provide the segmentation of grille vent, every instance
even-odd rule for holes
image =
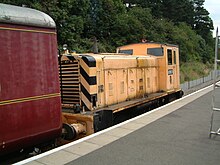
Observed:
[[[79,62],[76,60],[69,60],[67,61],[62,61],[60,62],[59,71],[60,82],[61,98],[62,104],[69,104],[74,105],[79,104],[80,106],[80,91],[79,72]]]

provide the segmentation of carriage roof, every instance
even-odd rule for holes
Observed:
[[[22,25],[33,26],[49,28],[55,28],[56,26],[54,20],[48,15],[42,12],[37,10],[24,7],[20,7],[11,5],[3,4],[0,3],[0,22],[4,23],[17,24]]]

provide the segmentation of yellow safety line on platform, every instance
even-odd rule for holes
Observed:
[[[52,94],[42,95],[29,97],[16,99],[10,100],[0,101],[0,106],[5,105],[17,103],[20,103],[25,102],[38,100],[50,98],[56,97],[60,96],[60,93],[54,93]]]
[[[39,33],[52,34],[56,34],[56,32],[45,31],[37,30],[22,29],[18,28],[14,28],[0,27],[0,30],[6,30],[17,31],[30,32]]]

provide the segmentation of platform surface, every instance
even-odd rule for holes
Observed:
[[[208,87],[188,96],[135,118],[100,132],[58,148],[29,159],[16,163],[18,164],[41,165],[61,164],[74,165],[147,165],[145,164],[154,165],[209,165],[220,164],[220,136],[212,135],[212,138],[209,138],[210,121],[211,113],[211,105],[212,87]],[[220,107],[220,90],[218,90],[216,100]],[[216,121],[217,125],[220,124],[217,117]],[[220,120],[220,111],[218,115]]]

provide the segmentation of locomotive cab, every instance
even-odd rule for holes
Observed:
[[[170,92],[180,89],[179,68],[179,49],[177,45],[168,44],[154,43],[150,42],[148,43],[142,43],[132,44],[124,46],[117,48],[117,53],[123,53],[132,55],[147,56],[153,56],[157,59],[159,68],[158,71],[159,82],[159,86],[160,90]]]

